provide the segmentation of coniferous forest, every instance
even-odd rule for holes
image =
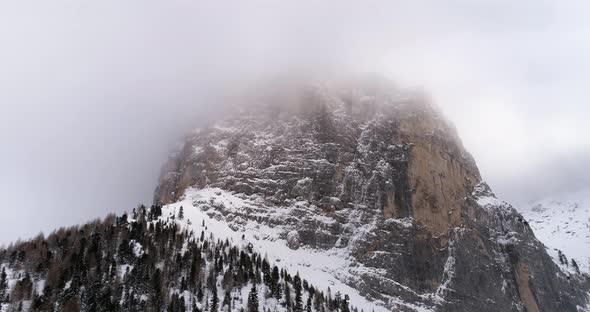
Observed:
[[[318,289],[298,274],[271,264],[260,254],[247,245],[237,246],[205,234],[207,226],[203,220],[201,233],[184,231],[174,222],[163,220],[161,207],[153,206],[149,209],[141,206],[130,215],[124,214],[118,217],[114,215],[80,226],[59,229],[45,238],[41,235],[29,241],[16,243],[0,251],[0,311],[197,311],[339,311],[343,312],[356,311],[350,304],[349,296],[339,293],[331,293],[330,289]],[[183,218],[181,209],[174,218]]]

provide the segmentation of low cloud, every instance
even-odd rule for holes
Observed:
[[[46,2],[24,0],[0,2],[0,119],[2,150],[0,154],[0,193],[3,199],[0,226],[0,243],[95,217],[150,202],[161,164],[178,138],[193,127],[209,120],[219,105],[212,96],[220,86],[280,73],[305,70],[363,71],[377,72],[407,86],[423,86],[456,124],[463,141],[477,159],[483,174],[499,194],[511,201],[520,202],[554,193],[588,186],[590,143],[590,111],[586,102],[590,23],[584,15],[590,5],[582,1],[560,6],[551,1],[351,1],[113,1],[78,1],[62,0]]]

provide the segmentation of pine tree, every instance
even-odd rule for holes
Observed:
[[[7,287],[7,276],[5,268],[3,267],[1,272],[0,275],[0,303],[2,303],[6,301],[6,299],[7,293],[6,295]]]
[[[281,297],[280,276],[278,267],[276,266],[275,265],[272,271],[272,276],[271,274],[273,285],[272,283],[271,291],[273,295],[274,298],[278,299],[282,298]]]
[[[111,280],[115,280],[117,276],[117,267],[115,259],[112,259],[111,261],[110,268],[110,272],[109,276]]]
[[[580,270],[578,265],[576,261],[572,258],[571,261],[572,265],[576,271],[576,273],[580,274]]]
[[[350,312],[349,303],[350,299],[348,295],[346,294],[341,302],[341,311],[344,312]]]
[[[169,312],[174,312],[178,311],[177,304],[177,300],[178,296],[177,294],[173,294],[170,300],[170,302],[167,309],[165,309]]]
[[[231,298],[229,290],[226,290],[223,302],[222,303],[222,307],[228,306],[228,310],[231,310]]]
[[[302,295],[302,288],[301,279],[299,275],[300,274],[296,274],[293,280],[293,285],[295,292],[295,298],[294,311],[297,312],[303,312]]]
[[[316,311],[320,311],[320,307],[322,303],[323,298],[323,294],[316,290],[316,292],[314,295],[314,307]]]
[[[178,310],[181,312],[186,312],[186,302],[185,304],[184,296],[180,296],[178,302]]]
[[[179,220],[183,220],[184,218],[183,207],[181,206],[179,210],[178,217]]]
[[[253,284],[253,285],[248,298],[248,302],[247,306],[248,308],[248,312],[258,312],[259,310],[259,303],[258,294],[256,286],[256,284]]]
[[[153,305],[157,307],[158,311],[162,305],[161,283],[160,269],[156,269],[152,277],[152,296]]]
[[[564,265],[568,266],[569,263],[567,257],[563,254],[561,250],[558,250],[558,257],[561,264]]]
[[[217,292],[217,287],[215,284],[213,287],[212,293],[211,310],[212,311],[216,311],[218,310],[219,300]]]
[[[332,303],[332,309],[336,310],[336,309],[340,308],[342,299],[341,294],[340,292],[337,292],[334,297],[334,299]]]
[[[200,303],[201,302],[203,301],[203,297],[204,295],[202,290],[202,286],[199,282],[197,293],[197,299]]]
[[[291,307],[291,293],[289,285],[285,280],[285,288],[284,286],[285,292],[285,306],[289,308]]]

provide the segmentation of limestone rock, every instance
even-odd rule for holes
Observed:
[[[290,231],[287,235],[287,246],[292,249],[298,249],[300,245],[300,237],[298,232],[296,231]]]
[[[568,276],[557,267],[519,214],[509,205],[498,200],[482,180],[474,160],[464,148],[454,128],[421,92],[400,89],[383,80],[360,80],[292,88],[287,92],[274,92],[272,96],[245,99],[245,108],[211,126],[196,131],[188,138],[184,147],[165,167],[155,195],[156,203],[176,202],[187,188],[218,187],[247,197],[259,203],[257,207],[223,212],[224,207],[214,207],[227,217],[264,223],[282,231],[289,247],[295,249],[303,246],[320,249],[345,248],[364,271],[352,273],[356,278],[345,281],[368,298],[380,300],[391,310],[412,311],[402,301],[442,311],[576,311],[587,304],[590,281],[587,275]]]

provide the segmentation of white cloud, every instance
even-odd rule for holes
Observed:
[[[456,124],[467,147],[473,152],[484,174],[499,193],[517,202],[540,194],[585,186],[590,142],[590,114],[586,94],[590,63],[589,22],[585,15],[590,6],[584,1],[571,1],[566,4],[553,1],[294,1],[137,1],[43,1],[0,1],[0,137],[3,147],[0,157],[0,193],[5,203],[1,208],[0,237],[13,238],[100,215],[106,211],[126,209],[140,201],[149,202],[157,173],[171,141],[200,118],[206,118],[212,104],[207,101],[208,89],[218,81],[302,67],[375,71],[391,77],[403,84],[424,85]]]

